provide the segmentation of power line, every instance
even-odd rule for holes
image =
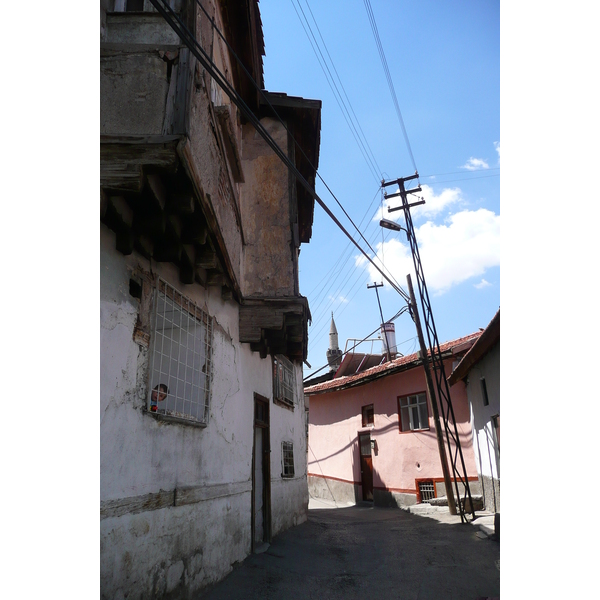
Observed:
[[[403,298],[408,304],[410,300],[407,293],[390,279],[373,261],[366,251],[362,249],[300,172],[284,151],[282,150],[232,85],[227,80],[176,13],[165,0],[149,0],[155,7],[209,74],[239,109],[269,146],[286,166],[296,179],[323,209],[334,222],[365,257]],[[248,74],[253,84],[267,102],[269,101],[252,77]],[[270,103],[268,103],[272,110],[277,114]],[[213,21],[213,27],[218,30]],[[282,121],[284,128],[288,131]]]
[[[345,115],[346,121],[353,132],[356,131],[358,138],[354,136],[356,140],[363,155],[370,165],[374,165],[376,173],[376,179],[379,181],[382,177],[380,168],[376,160],[360,124],[342,82],[328,49],[317,22],[313,12],[309,5],[308,0],[304,0],[310,13],[319,35],[326,53],[339,82],[341,88],[356,122],[356,127],[353,122],[351,125]],[[342,108],[341,104],[343,104],[345,110],[348,115],[348,117],[352,122],[352,118],[344,101],[333,76],[322,53],[317,40],[313,33],[312,29],[300,4],[299,0],[296,0],[297,4],[300,9],[308,27],[311,35],[314,40],[317,47],[321,56],[322,60],[326,67],[329,74],[329,78],[326,74],[318,55],[317,54],[317,58],[332,90],[341,110]],[[315,47],[312,43],[300,16],[294,4],[294,7],[304,29],[316,55]],[[368,156],[364,156],[366,152]],[[333,87],[335,87],[335,92],[333,88]],[[337,97],[337,96],[339,96],[339,101]],[[362,140],[361,137],[361,133],[362,135]],[[331,82],[329,81],[331,78]],[[342,109],[342,113],[344,112]]]
[[[418,172],[410,144],[398,102],[392,79],[390,74],[382,44],[379,35],[373,12],[371,7],[370,0],[364,0],[364,2],[380,57],[392,98],[405,140],[411,159],[415,173]]]
[[[306,180],[287,155],[278,145],[246,104],[244,100],[221,72],[169,4],[164,0],[149,0],[163,16],[210,75],[225,92],[251,123],[262,137],[292,173],[296,179],[317,202],[340,229],[382,276],[403,298],[406,302],[410,302],[409,296],[397,282],[393,281],[378,267],[367,253],[359,245],[330,210],[314,189]],[[346,211],[293,136],[268,99],[265,93],[255,81],[242,62],[199,1],[195,0],[197,4],[211,21],[213,29],[217,32],[239,64],[252,84],[267,104],[317,175],[371,251],[376,254]]]
[[[364,338],[358,342],[348,350],[341,355],[342,357],[351,352],[355,348],[377,332],[381,329],[381,325],[369,334]],[[396,313],[392,318],[387,321],[391,323],[393,321],[406,311],[408,310],[408,306],[405,306]],[[327,364],[318,369],[318,370],[310,374],[303,378],[303,382],[317,373],[321,371],[329,365]]]

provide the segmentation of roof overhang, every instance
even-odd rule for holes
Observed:
[[[469,351],[465,355],[449,377],[448,382],[450,386],[465,378],[473,366],[483,358],[500,340],[500,309],[496,314],[478,339]]]
[[[314,190],[319,159],[322,101],[290,96],[283,93],[265,92],[266,100],[261,98],[260,118],[271,117],[277,119],[278,116],[283,120],[298,146],[289,145],[288,154],[292,156],[296,167],[300,173]],[[300,183],[296,181],[296,192],[298,212],[299,243],[308,243],[311,237],[314,212],[314,197]],[[269,103],[278,114],[274,115]]]

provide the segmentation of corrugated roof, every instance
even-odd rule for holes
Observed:
[[[354,375],[338,377],[330,381],[324,382],[304,389],[304,395],[318,394],[356,386],[365,384],[370,381],[418,366],[422,363],[419,352],[400,357],[392,361],[371,368]],[[477,339],[481,336],[482,332],[478,331],[469,335],[445,343],[440,345],[440,349],[442,353],[451,353],[453,349],[458,346],[463,345],[467,342],[475,343]]]

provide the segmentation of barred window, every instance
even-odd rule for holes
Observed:
[[[405,431],[429,429],[428,411],[426,397],[425,393],[417,394],[399,398],[400,425],[401,431]]]
[[[213,323],[211,318],[191,300],[161,279],[158,279],[154,295],[154,316],[152,326],[152,347],[150,367],[148,401],[147,407],[150,412],[163,418],[185,421],[203,425],[208,423],[209,412]]]
[[[294,478],[294,466],[293,447],[293,443],[284,441],[282,444],[282,478]]]
[[[274,400],[293,406],[295,402],[295,380],[293,363],[283,355],[277,355],[273,357],[273,390]]]

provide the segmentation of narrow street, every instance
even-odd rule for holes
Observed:
[[[303,599],[325,600],[379,598],[392,598],[405,600],[450,599],[471,600],[500,596],[500,542],[484,537],[475,526],[414,515],[400,509],[374,508],[367,504],[329,510],[309,510],[308,521],[275,537],[266,552],[250,556],[221,582],[199,596],[202,600]]]

